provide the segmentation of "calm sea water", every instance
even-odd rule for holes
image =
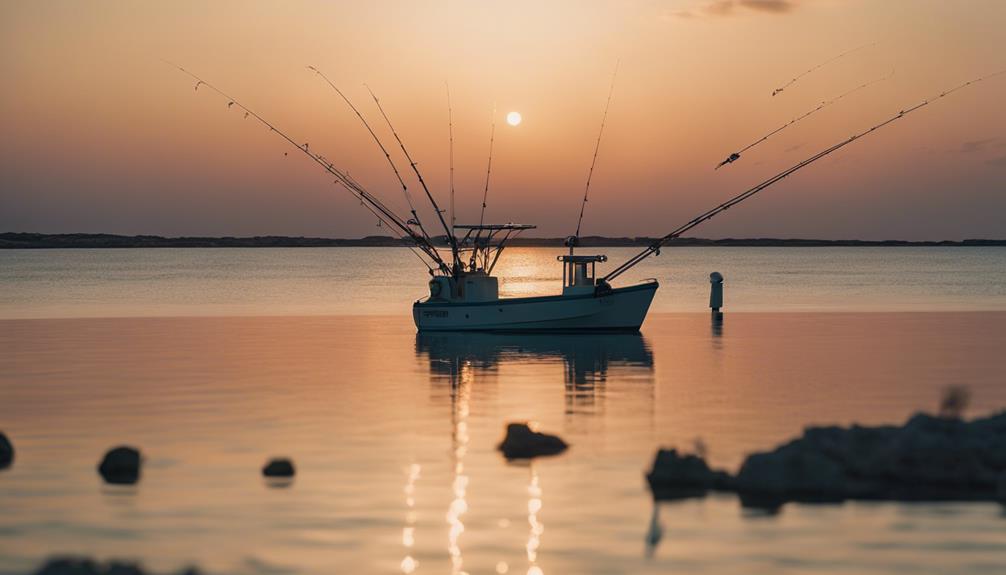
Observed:
[[[714,465],[736,470],[745,454],[784,442],[809,424],[893,423],[935,406],[944,385],[968,384],[973,394],[970,416],[1006,408],[1006,249],[718,249],[670,250],[638,273],[663,283],[642,334],[586,336],[416,335],[406,303],[423,294],[422,277],[399,250],[164,250],[0,252],[0,372],[0,425],[18,449],[15,465],[0,473],[0,574],[26,573],[53,553],[133,558],[159,570],[193,564],[220,574],[435,573],[1006,573],[1006,515],[996,503],[787,505],[778,516],[749,515],[731,495],[655,505],[642,477],[659,445],[689,449],[700,437]],[[507,463],[495,450],[507,421],[528,420],[563,437],[573,446],[566,454],[526,464]],[[556,291],[554,251],[514,249],[503,288],[510,294]],[[147,458],[141,482],[135,487],[104,487],[94,468],[105,449],[123,443],[139,445]],[[705,312],[709,270],[726,274],[728,315],[722,327],[712,326]],[[270,487],[258,475],[266,458],[292,456],[299,474],[288,488]]]
[[[410,314],[411,302],[428,294],[425,269],[409,250],[386,248],[319,248],[311,249],[136,249],[114,250],[0,250],[0,318],[232,315],[311,315]],[[708,273],[719,270],[726,278],[726,309],[738,311],[881,311],[1006,310],[1006,247],[942,248],[690,248],[666,249],[618,279],[617,286],[653,277],[661,281],[652,309],[657,312],[703,311],[708,304]],[[505,253],[498,268],[503,296],[554,294],[560,290],[561,268],[555,257],[563,251],[543,248],[515,248]],[[602,249],[616,264],[639,251],[628,247]]]

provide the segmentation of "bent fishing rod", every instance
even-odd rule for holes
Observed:
[[[907,109],[903,109],[893,116],[873,126],[819,152],[711,209],[701,214],[662,237],[642,251],[614,269],[599,280],[604,286],[651,255],[658,254],[662,246],[669,241],[749,198],[803,168],[827,156],[851,143],[880,129],[913,112],[968,86],[1005,73],[1006,69],[968,81]]]
[[[448,226],[441,210],[418,169],[418,165],[412,158],[408,152],[402,140],[393,126],[388,116],[384,110],[376,94],[365,84],[367,89],[410,165],[435,212],[446,234],[452,253],[452,257],[456,263],[458,259],[458,251],[457,240],[452,229]],[[459,271],[456,267],[454,272],[455,274]]]
[[[573,236],[567,240],[571,249],[579,242],[580,231],[586,205],[588,201],[588,195],[593,172],[595,167],[601,141],[610,105],[618,69],[618,62],[617,62],[613,73],[604,111],[602,118],[593,156],[586,182],[584,194],[581,204],[578,220],[575,232]]]
[[[494,142],[495,120],[497,109],[494,101],[490,118],[491,124],[488,153],[487,167],[484,188],[483,199],[481,206],[479,225],[480,227],[484,225],[484,217],[487,205],[488,192],[490,183]],[[482,230],[479,230],[473,239],[473,245],[469,261],[469,269],[475,269],[478,252],[477,246]]]
[[[403,220],[375,196],[370,193],[347,173],[339,169],[324,157],[311,151],[308,144],[300,144],[286,133],[242,103],[192,72],[179,65],[166,61],[170,65],[196,80],[195,90],[204,85],[227,100],[228,109],[235,106],[244,112],[244,118],[251,117],[277,134],[293,147],[310,158],[335,178],[334,182],[347,190],[381,221],[400,232],[400,237],[408,237],[444,274],[450,274],[450,270],[437,251],[435,246],[424,237],[418,234]],[[423,259],[432,275],[434,269]]]
[[[789,87],[805,76],[833,62],[860,50],[877,45],[880,42],[874,42],[862,45],[844,52],[808,69],[794,77],[782,86],[773,90],[772,95],[773,97],[782,92]]]
[[[402,188],[403,194],[409,206],[412,219],[420,230],[426,239],[430,241],[430,237],[426,231],[417,213],[415,206],[408,188],[395,164],[386,148],[362,114],[343,92],[322,72],[314,66],[307,66],[308,69],[314,72],[319,76],[334,90],[356,115],[370,134],[388,162]]]
[[[868,87],[874,84],[888,79],[894,75],[894,69],[888,75],[862,84],[839,95],[839,96],[826,100],[821,101],[816,107],[805,113],[793,119],[765,135],[754,142],[731,154],[724,160],[717,165],[713,170],[717,170],[726,165],[731,164],[740,158],[743,153],[767,140],[774,135],[810,116],[824,108],[860,90]]]
[[[491,172],[494,137],[495,127],[496,105],[494,101],[491,117],[491,125],[488,158],[485,182],[483,199],[481,207],[479,226],[484,225],[484,216],[487,205],[488,190],[489,188]]]
[[[450,94],[449,84],[445,82],[447,97],[449,136],[449,168],[450,216],[452,231],[456,223],[455,200],[454,171],[454,149],[453,126],[453,117]]]

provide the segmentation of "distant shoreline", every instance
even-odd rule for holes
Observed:
[[[355,239],[277,236],[233,237],[167,237],[148,235],[130,236],[107,234],[68,234],[0,233],[0,249],[147,248],[277,248],[300,247],[405,247],[409,242],[386,236],[371,236]],[[668,243],[666,247],[923,247],[931,246],[944,247],[1006,246],[1006,239],[968,239],[961,241],[837,240],[760,238],[721,239],[679,238]],[[611,237],[589,236],[581,238],[581,247],[640,247],[652,244],[657,238],[641,237]],[[510,245],[516,247],[563,247],[563,238],[518,238],[511,239]],[[440,244],[447,245],[443,238],[438,238]]]

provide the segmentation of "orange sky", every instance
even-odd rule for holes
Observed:
[[[305,65],[322,68],[379,128],[364,82],[376,91],[438,198],[446,205],[448,164],[445,80],[450,82],[454,107],[458,222],[478,219],[493,102],[498,110],[488,220],[538,223],[537,235],[557,236],[572,233],[613,67],[621,62],[584,225],[584,234],[655,235],[869,124],[973,77],[1006,68],[1006,3],[997,0],[949,2],[922,0],[535,1],[496,2],[5,2],[0,9],[0,123],[0,231],[242,235],[271,234],[352,237],[385,232],[356,202],[301,156],[283,157],[284,143],[160,61],[171,59],[206,77],[325,155],[395,207],[404,205],[392,172],[358,120]],[[941,239],[1006,236],[1006,112],[994,105],[1006,99],[1006,75],[936,103],[805,171],[694,232],[698,236]],[[830,97],[895,68],[894,77],[850,96],[746,153],[740,162],[714,173],[712,167],[723,157]],[[849,48],[880,42],[809,74],[777,97],[770,92],[796,74]],[[502,119],[511,110],[522,112],[524,123],[510,128]]]

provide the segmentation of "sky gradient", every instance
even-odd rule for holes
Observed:
[[[496,135],[487,219],[538,224],[537,237],[572,234],[613,69],[621,62],[583,226],[584,235],[657,235],[828,145],[963,81],[1006,68],[1006,1],[707,0],[598,2],[540,1],[486,2],[5,2],[0,8],[0,123],[0,231],[197,235],[297,235],[349,237],[388,233],[346,191],[277,138],[162,61],[170,59],[205,77],[331,160],[404,214],[405,204],[393,173],[357,118],[306,65],[315,65],[337,83],[364,113],[388,146],[393,143],[363,85],[373,87],[441,204],[448,204],[448,133],[445,83],[449,82],[453,107],[458,223],[477,220],[485,175],[491,114],[496,105]],[[1006,111],[1005,74],[950,96],[815,165],[693,232],[701,237],[783,237],[923,240],[1006,237]],[[745,153],[741,161],[714,172],[717,161],[827,99],[893,71],[894,76],[851,95]],[[846,50],[878,42],[807,75],[775,97],[769,94],[793,76]],[[520,111],[524,122],[513,128],[503,121],[509,111]],[[435,217],[423,212],[429,230]]]

